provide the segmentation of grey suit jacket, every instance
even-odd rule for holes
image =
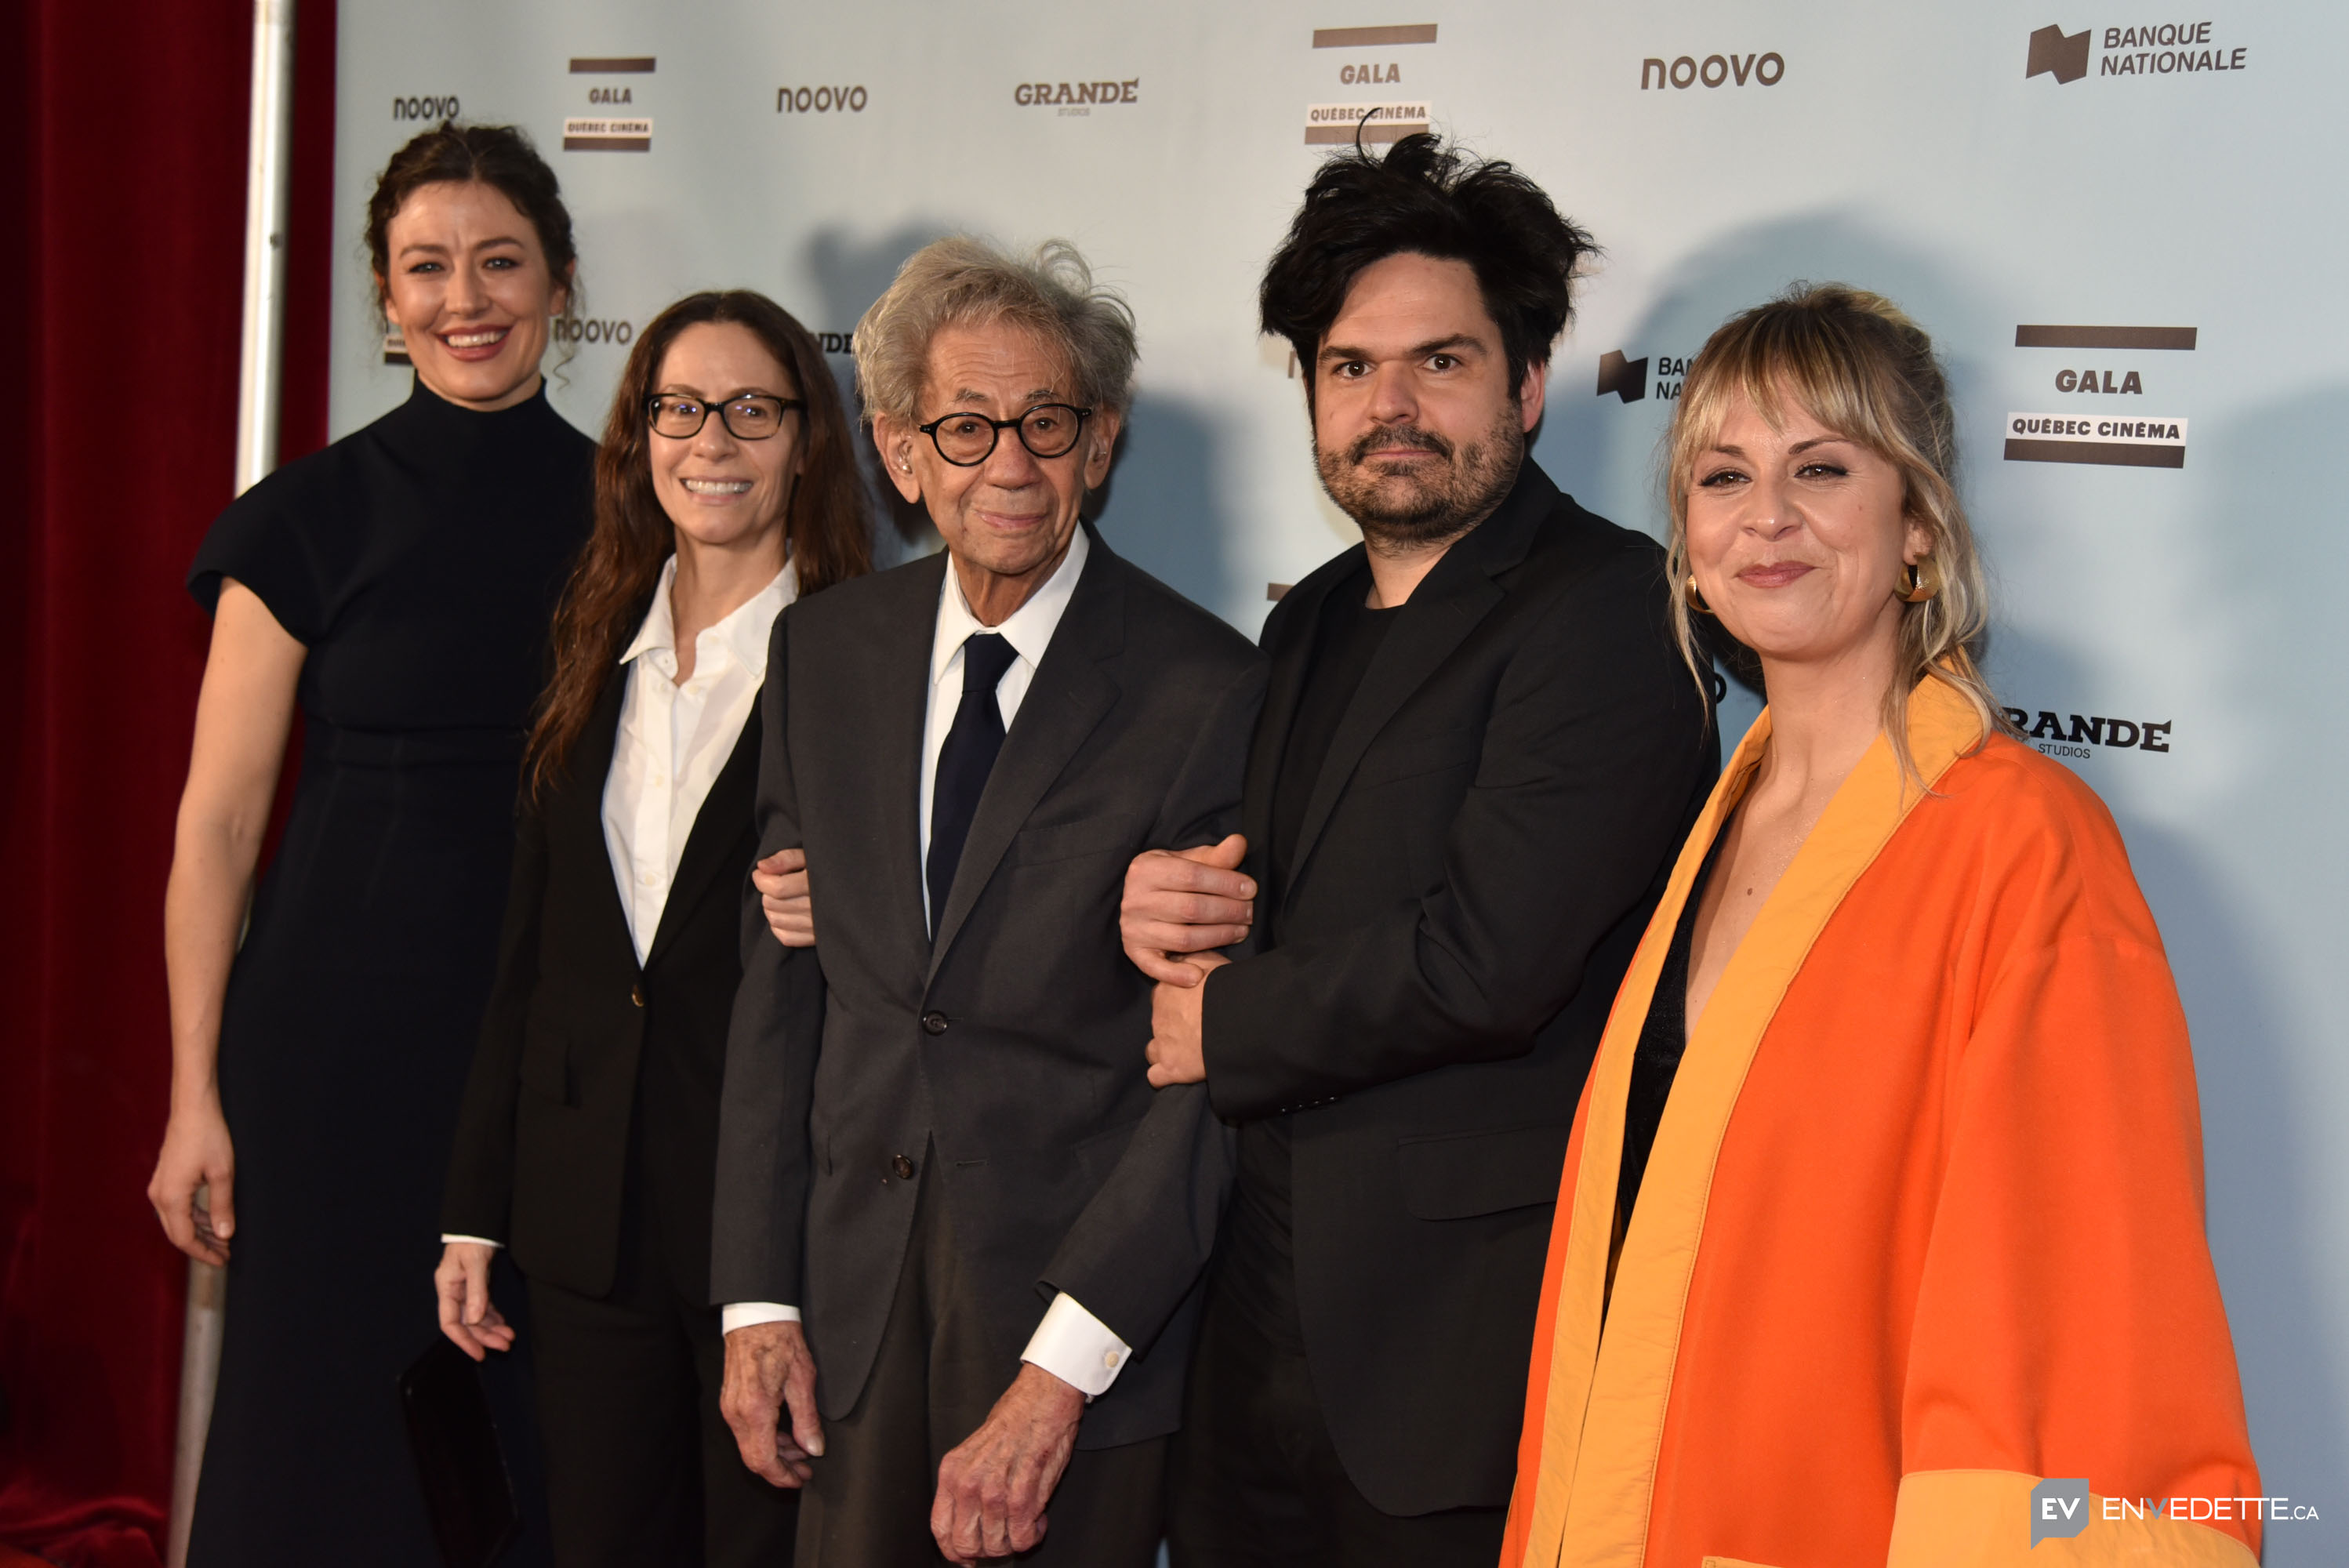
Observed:
[[[791,952],[774,942],[753,892],[743,903],[743,973],[729,1037],[713,1218],[712,1299],[799,1304],[818,1367],[819,1408],[830,1419],[846,1414],[864,1388],[901,1269],[919,1181],[939,1182],[963,1263],[960,1278],[1009,1383],[1053,1292],[1064,1289],[1137,1352],[1110,1390],[1087,1408],[1079,1445],[1109,1448],[1174,1430],[1201,1280],[1231,1180],[1232,1140],[1197,1085],[1154,1092],[1145,1080],[1151,985],[1122,954],[1117,920],[1124,869],[1138,851],[1210,843],[1237,829],[1247,746],[1265,685],[1263,658],[1242,636],[1111,552],[1098,539],[989,777],[934,943],[926,932],[918,835],[920,750],[944,555],[836,586],[795,604],[778,621],[763,696],[758,851],[803,848],[817,906],[818,946]]]

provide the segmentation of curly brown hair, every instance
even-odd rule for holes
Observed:
[[[637,336],[618,383],[595,460],[595,523],[555,612],[552,634],[554,673],[540,704],[523,764],[527,797],[535,802],[557,777],[597,704],[621,650],[641,619],[674,543],[674,526],[657,499],[651,474],[647,409],[669,347],[687,328],[701,324],[738,325],[752,332],[789,375],[803,405],[803,464],[786,504],[785,535],[802,597],[871,570],[872,538],[866,493],[856,467],[850,425],[820,346],[798,321],[765,295],[746,289],[697,293],[665,308]]]

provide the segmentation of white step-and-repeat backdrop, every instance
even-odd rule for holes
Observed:
[[[679,294],[717,285],[765,290],[823,337],[847,386],[846,334],[912,248],[949,231],[1072,239],[1134,304],[1144,342],[1139,394],[1102,527],[1115,547],[1252,634],[1268,598],[1355,537],[1319,490],[1288,348],[1254,332],[1253,286],[1312,169],[1369,109],[1373,139],[1424,124],[1525,168],[1606,246],[1557,360],[1537,457],[1565,489],[1615,520],[1661,532],[1653,459],[1687,360],[1723,316],[1799,279],[1847,281],[1889,294],[1937,335],[1962,401],[1967,497],[1997,573],[1995,680],[2043,748],[2077,769],[2113,806],[2168,939],[2196,1031],[2209,1153],[2210,1233],[2228,1295],[2268,1490],[2349,1521],[2349,1080],[2342,1015],[2349,836],[2343,829],[2342,513],[2349,490],[2349,313],[2344,309],[2349,8],[2312,0],[2199,0],[2157,8],[2079,0],[1957,6],[1863,0],[1440,3],[1431,0],[782,4],[626,5],[603,0],[342,0],[333,430],[349,432],[405,397],[371,311],[359,237],[366,191],[396,145],[446,114],[523,125],[554,163],[578,224],[586,311],[554,401],[594,432],[634,331]],[[2341,1523],[2274,1526],[2271,1563],[2340,1562]]]

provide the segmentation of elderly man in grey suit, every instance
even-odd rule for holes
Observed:
[[[797,1545],[801,1568],[874,1568],[1037,1553],[1030,1561],[1142,1568],[1160,1536],[1164,1454],[1177,1418],[1201,1279],[1231,1178],[1231,1142],[1197,1087],[1154,1091],[1145,1080],[1152,986],[1122,953],[1117,910],[1125,864],[1143,850],[1213,844],[1236,827],[1245,751],[1264,685],[1261,657],[1239,634],[1112,553],[1079,511],[1107,474],[1135,357],[1131,315],[1064,244],[1018,258],[965,238],[918,252],[860,324],[854,340],[863,392],[888,477],[944,536],[944,553],[807,598],[778,622],[766,686],[758,815],[761,855],[791,851],[814,894],[814,946],[786,948],[752,900],[725,1072],[713,1241],[713,1297],[726,1306],[726,1413],[747,1464],[777,1485],[805,1487]]]

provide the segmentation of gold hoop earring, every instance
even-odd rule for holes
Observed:
[[[1684,601],[1690,609],[1698,614],[1709,616],[1714,614],[1709,604],[1705,603],[1692,573],[1683,583],[1682,594]]]
[[[1907,567],[1899,597],[1904,603],[1924,603],[1937,596],[1942,585],[1942,575],[1937,561],[1930,553]]]

